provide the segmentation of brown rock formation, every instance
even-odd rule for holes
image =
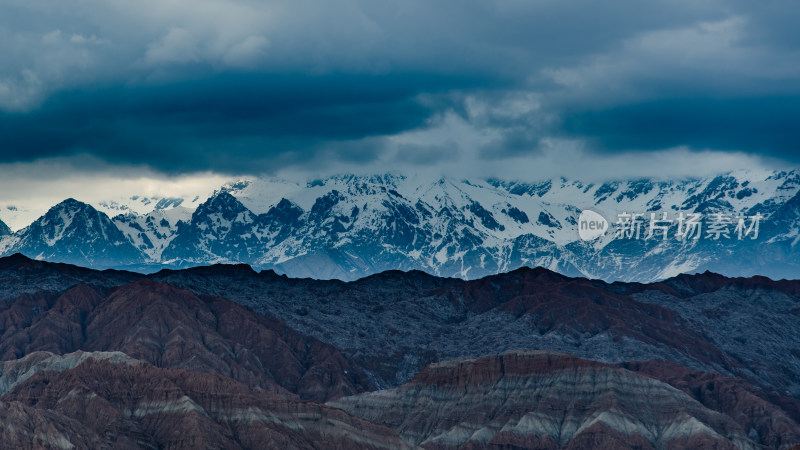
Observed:
[[[124,286],[105,296],[85,285],[78,285],[57,297],[45,295],[23,296],[10,303],[0,305],[0,356],[4,359],[16,359],[35,351],[47,351],[62,354],[78,350],[95,351],[121,351],[132,357],[161,367],[186,369],[228,376],[252,387],[283,390],[298,394],[301,398],[322,401],[367,390],[369,384],[358,369],[333,347],[295,332],[276,319],[265,317],[227,300],[208,296],[199,297],[186,290],[148,280],[142,280]]]

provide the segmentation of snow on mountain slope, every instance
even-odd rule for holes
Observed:
[[[592,208],[612,222],[619,213],[685,212],[769,215],[798,194],[800,179],[795,172],[760,172],[742,171],[708,179],[671,181],[638,180],[591,184],[557,178],[533,184],[487,180],[424,179],[394,175],[370,176],[340,176],[303,183],[264,179],[241,180],[224,186],[221,191],[231,194],[257,216],[250,239],[256,238],[249,246],[247,263],[301,276],[327,276],[350,278],[392,268],[425,270],[434,274],[472,278],[525,265],[539,265],[575,275],[632,280],[663,278],[712,263],[728,249],[695,241],[619,241],[612,232],[590,244],[578,240],[576,219],[582,209]],[[276,219],[279,205],[295,211],[291,221]],[[202,258],[191,263],[204,263]]]
[[[127,237],[133,245],[144,253],[151,261],[156,262],[160,261],[162,252],[175,236],[179,220],[187,224],[191,220],[192,210],[182,206],[178,206],[170,209],[156,209],[146,214],[140,215],[131,212],[115,216],[112,220],[115,224]]]
[[[44,215],[25,228],[15,234],[16,240],[5,253],[19,252],[34,258],[94,267],[115,267],[141,263],[142,255],[109,218],[89,205],[70,198],[53,207]]]
[[[260,245],[253,230],[257,217],[227,192],[221,191],[199,206],[194,212],[189,222],[180,222],[177,227],[174,238],[164,250],[161,258],[168,261],[179,261],[225,263],[247,261],[252,259],[252,253]]]
[[[257,179],[243,180],[226,185],[223,190],[232,194],[245,206],[256,214],[263,214],[285,198],[306,211],[311,210],[317,200],[335,191],[348,200],[338,202],[335,211],[339,214],[350,214],[352,207],[358,206],[365,211],[386,211],[386,198],[404,203],[409,207],[424,206],[429,214],[437,214],[443,211],[461,211],[465,220],[475,222],[479,229],[491,231],[491,235],[504,240],[528,233],[565,243],[573,241],[577,236],[562,228],[544,229],[534,223],[541,213],[550,214],[550,209],[559,210],[534,199],[521,198],[482,180],[469,181],[444,178],[430,180],[425,178],[390,175],[368,177],[342,176],[302,183]],[[355,226],[380,227],[382,223],[368,222],[380,216],[370,214],[360,216]],[[431,225],[441,231],[447,227],[440,223]]]
[[[130,196],[128,200],[102,202],[101,211],[125,212],[114,216],[113,223],[145,263],[179,267],[224,262],[241,262],[295,276],[352,279],[389,269],[423,270],[436,275],[475,278],[524,266],[542,266],[566,274],[627,281],[648,281],[710,268],[734,275],[761,274],[788,277],[800,267],[800,216],[796,212],[800,203],[800,172],[739,171],[711,178],[682,180],[633,180],[592,184],[560,178],[527,183],[491,179],[483,180],[434,179],[392,174],[365,176],[346,175],[306,181],[259,178],[242,179],[225,184],[208,198]],[[669,239],[643,239],[620,239],[611,231],[593,242],[580,241],[577,230],[577,219],[583,209],[591,209],[603,215],[613,227],[620,213],[641,214],[648,221],[650,213],[668,213],[673,220],[679,213],[763,215],[764,220],[758,240],[675,239],[676,223],[669,225]],[[0,241],[0,251],[4,254],[24,247],[21,231]],[[45,242],[52,247],[61,240],[55,235]]]
[[[639,180],[591,184],[563,179],[553,179],[531,184],[490,180],[458,180],[445,178],[433,180],[390,175],[366,177],[342,176],[302,183],[265,179],[248,179],[230,183],[223,188],[256,214],[263,214],[285,197],[306,211],[310,210],[316,200],[335,190],[349,198],[364,197],[368,204],[381,205],[381,197],[392,189],[406,199],[420,200],[437,212],[446,209],[468,210],[473,201],[489,212],[498,225],[492,234],[502,239],[511,239],[526,234],[532,234],[563,245],[578,240],[574,224],[578,212],[583,209],[596,209],[612,220],[619,212],[646,213],[665,210],[691,212],[717,206],[726,211],[748,212],[757,205],[763,208],[784,203],[800,191],[800,174],[793,172],[739,171],[723,176],[698,180],[665,181]]]

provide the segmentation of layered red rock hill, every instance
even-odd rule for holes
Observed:
[[[165,368],[183,369],[228,376],[251,387],[297,394],[303,399],[322,401],[369,390],[370,386],[363,374],[336,349],[315,339],[297,333],[278,320],[257,314],[235,303],[217,297],[199,296],[167,284],[146,280],[141,280],[116,289],[107,296],[86,285],[79,285],[57,296],[48,294],[25,295],[7,303],[0,303],[0,360],[17,359],[36,351],[46,351],[61,354],[77,351],[120,351],[134,358]]]
[[[191,371],[158,368],[116,352],[76,353],[60,356],[38,351],[23,360],[3,363],[0,367],[0,384],[11,389],[0,396],[0,448],[31,449],[35,448],[194,449],[198,448],[243,449],[279,448],[284,449],[398,449],[409,447],[392,431],[351,416],[342,411],[315,403],[288,398],[271,392],[250,388],[228,377]]]
[[[362,394],[327,403],[375,423],[390,427],[406,440],[426,448],[456,448],[619,449],[682,448],[751,449],[762,448],[748,429],[728,415],[705,406],[690,395],[664,382],[616,366],[580,359],[569,355],[538,351],[520,351],[473,359],[448,361],[430,365],[406,384],[396,389]],[[764,416],[778,420],[776,428],[764,433],[786,444],[796,437],[800,427],[773,405],[761,401]],[[736,405],[740,413],[747,409],[742,405]]]
[[[660,380],[684,392],[708,408],[725,414],[738,423],[743,430],[748,430],[748,437],[768,448],[784,448],[788,445],[800,443],[800,405],[790,397],[778,395],[753,386],[741,379],[724,376],[718,373],[694,371],[669,361],[655,360],[654,361],[625,363],[621,366],[636,373]]]

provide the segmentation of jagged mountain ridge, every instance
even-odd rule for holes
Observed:
[[[143,215],[116,203],[114,211],[127,211],[110,220],[136,251],[114,241],[108,248],[81,248],[69,241],[52,240],[58,229],[43,237],[34,224],[0,240],[0,254],[22,252],[30,256],[97,267],[129,268],[150,271],[163,267],[185,267],[217,263],[243,263],[295,276],[351,280],[389,269],[422,270],[435,275],[472,279],[525,266],[542,266],[572,276],[644,282],[667,278],[676,274],[709,269],[730,275],[767,275],[775,278],[792,277],[800,264],[797,244],[800,227],[796,204],[800,201],[800,173],[794,172],[738,172],[700,180],[661,181],[643,180],[594,184],[559,179],[529,184],[492,179],[472,181],[442,178],[433,181],[395,175],[334,177],[303,183],[266,179],[241,180],[224,186],[192,211],[177,201],[162,204],[151,212]],[[615,239],[612,232],[594,242],[579,241],[575,222],[582,208],[597,210],[613,222],[617,213],[686,212],[764,215],[759,240],[652,240]],[[103,236],[103,229],[84,227],[86,236]],[[119,257],[94,257],[95,252],[112,256],[122,253]]]

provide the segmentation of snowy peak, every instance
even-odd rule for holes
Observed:
[[[339,176],[299,183],[254,179],[230,185],[227,190],[253,211],[261,211],[260,220],[294,204],[291,220],[266,220],[271,225],[257,232],[265,255],[255,260],[255,265],[306,277],[337,271],[325,266],[333,264],[353,278],[386,269],[419,269],[439,275],[473,278],[518,267],[540,265],[574,275],[586,275],[609,279],[650,280],[707,267],[719,258],[718,253],[746,247],[751,243],[729,242],[728,248],[719,243],[705,245],[646,242],[615,242],[612,234],[592,244],[579,241],[576,221],[582,209],[596,209],[612,220],[619,213],[681,212],[744,214],[759,212],[766,217],[780,210],[785,216],[792,207],[782,207],[799,192],[798,173],[741,171],[704,179],[666,180],[644,179],[598,183],[560,178],[531,183],[497,180],[424,179],[399,176]],[[791,251],[783,259],[793,267],[795,257]],[[753,270],[741,262],[735,271]],[[775,267],[763,262],[763,274]]]
[[[245,179],[227,183],[204,200],[178,201],[179,197],[162,196],[141,214],[131,206],[112,220],[89,205],[68,198],[25,229],[0,239],[0,254],[23,250],[32,257],[80,261],[85,265],[97,265],[99,255],[113,254],[98,243],[127,251],[125,260],[160,266],[179,267],[223,263],[242,263],[299,277],[354,279],[386,270],[420,270],[439,276],[476,278],[527,266],[541,266],[572,276],[590,276],[609,280],[648,281],[709,268],[730,275],[762,274],[777,277],[790,276],[800,268],[800,218],[797,205],[800,200],[800,172],[740,171],[702,179],[666,180],[635,179],[594,183],[558,178],[531,183],[495,179],[479,180],[392,175],[345,175],[300,182],[268,178]],[[724,214],[735,216],[760,214],[765,219],[758,240],[696,240],[620,238],[610,231],[594,241],[581,241],[578,231],[578,216],[589,208],[612,222],[623,212],[649,218],[651,214]],[[111,266],[122,266],[112,258],[104,261]]]
[[[246,207],[227,191],[221,191],[211,197],[199,206],[196,211],[196,214],[205,214],[218,212],[225,214],[236,214],[248,211]]]
[[[192,216],[192,224],[204,232],[210,233],[219,238],[224,238],[235,226],[251,224],[255,223],[255,215],[251,212],[240,202],[228,192],[223,191],[218,193],[199,206]]]
[[[497,180],[426,179],[393,175],[364,176],[348,175],[313,180],[303,183],[272,179],[248,179],[226,184],[218,193],[198,208],[191,220],[191,225],[180,230],[169,256],[191,265],[222,261],[243,262],[297,276],[355,278],[388,269],[418,269],[439,275],[474,278],[523,266],[542,266],[573,275],[585,275],[613,279],[650,280],[689,270],[695,270],[717,259],[717,252],[733,250],[714,245],[637,242],[617,242],[609,235],[594,243],[584,243],[578,239],[577,219],[582,209],[597,209],[610,218],[621,212],[644,213],[663,211],[749,213],[757,210],[766,216],[779,210],[796,195],[800,186],[796,172],[774,173],[735,172],[718,177],[671,181],[642,179],[601,183],[589,183],[561,178],[532,183]]]
[[[33,223],[29,229],[35,232],[41,232],[41,236],[47,244],[51,246],[62,239],[75,237],[76,233],[91,230],[105,234],[108,229],[107,225],[102,219],[105,215],[101,216],[96,210],[89,205],[78,201],[72,198],[68,198],[50,209],[45,215]]]
[[[142,259],[141,253],[133,247],[128,239],[104,213],[98,211],[88,204],[70,198],[53,207],[29,226],[16,234],[18,239],[11,250],[19,252],[34,258],[95,267],[116,267],[139,263]]]
[[[251,261],[258,242],[254,234],[254,228],[257,224],[256,216],[227,191],[222,190],[200,205],[193,214],[189,223],[178,222],[174,237],[162,254],[163,259],[185,263],[195,264],[206,261],[215,263]]]

